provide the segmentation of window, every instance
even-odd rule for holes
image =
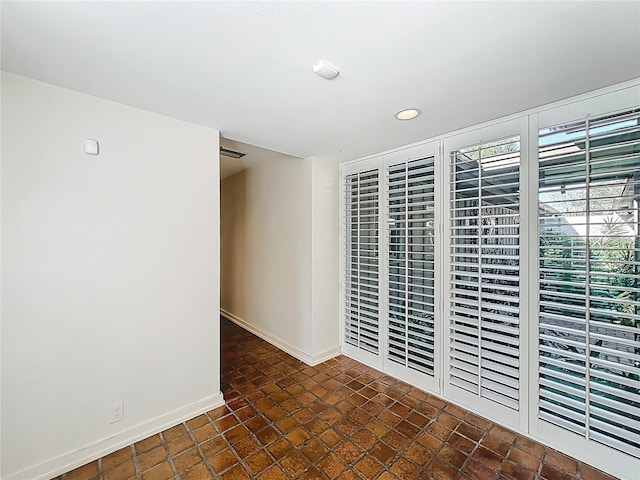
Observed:
[[[519,415],[502,411],[508,409],[517,412],[520,408],[520,153],[520,135],[511,135],[489,142],[483,142],[457,148],[449,148],[450,176],[449,321],[448,343],[449,359],[448,381],[450,394],[472,409],[480,401],[493,404],[493,415],[509,423],[517,424]]]
[[[387,172],[388,212],[388,359],[396,364],[433,376],[434,372],[435,332],[434,326],[435,314],[434,294],[435,282],[434,257],[435,253],[434,156],[388,166]]]
[[[379,238],[379,171],[375,169],[351,174],[345,177],[343,187],[345,226],[344,230],[346,238],[344,244],[345,263],[344,294],[344,341],[355,348],[377,355],[379,347]]]
[[[539,371],[539,418],[640,458],[640,246],[639,242],[640,158],[640,109],[541,129],[539,137],[539,236],[540,258]]]

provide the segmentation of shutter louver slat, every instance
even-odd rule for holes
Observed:
[[[391,165],[387,169],[386,186],[388,197],[389,236],[387,240],[389,252],[389,282],[388,293],[392,303],[389,310],[388,359],[407,368],[432,376],[434,372],[434,344],[435,340],[434,317],[434,264],[435,256],[434,247],[435,193],[434,156]]]
[[[519,166],[520,162],[519,136],[469,147],[450,152],[451,161],[450,290],[449,377],[450,383],[481,397],[514,410],[519,410],[520,306],[519,294],[520,258]]]
[[[640,110],[635,110],[542,129],[539,133],[539,214],[540,250],[539,379],[538,418],[574,431],[586,437],[640,458],[640,258],[638,201],[640,197]]]
[[[344,335],[346,343],[375,354],[378,352],[379,323],[378,316],[379,302],[378,242],[379,188],[379,177],[377,169],[348,175],[344,179],[345,228],[344,233],[345,254],[344,323]]]

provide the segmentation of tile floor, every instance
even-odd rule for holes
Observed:
[[[424,479],[609,480],[613,478],[573,459],[348,358],[341,356],[314,367],[310,367],[224,319],[221,323],[222,349],[222,390],[228,404],[62,475],[59,480],[159,480],[172,479],[193,480],[219,478],[224,480],[249,479],[271,480],[310,479]]]

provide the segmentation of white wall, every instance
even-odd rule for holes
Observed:
[[[311,352],[311,204],[310,200],[311,178],[311,161],[283,155],[279,155],[228,177],[221,182],[221,306],[223,311],[251,330],[300,358]]]
[[[33,479],[55,474],[220,403],[219,362],[219,213],[218,132],[10,74],[2,75],[2,412],[2,477]],[[107,420],[108,405],[123,399],[125,420],[110,425]],[[84,138],[99,139],[101,150],[99,157],[83,154]]]
[[[340,291],[339,244],[339,222],[340,218],[339,203],[340,198],[339,183],[339,163],[333,159],[316,157],[312,159],[312,352],[318,359],[333,356],[339,353],[340,331],[339,295]]]

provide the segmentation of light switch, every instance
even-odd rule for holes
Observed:
[[[84,145],[84,149],[86,154],[93,155],[98,155],[99,153],[99,145],[97,140],[93,139],[86,139]]]

